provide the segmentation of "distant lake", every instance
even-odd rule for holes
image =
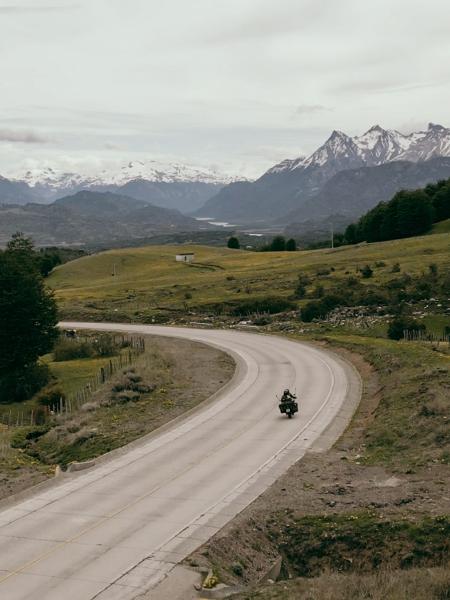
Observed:
[[[222,227],[235,227],[236,225],[231,224],[227,222],[222,222],[211,220],[215,218],[211,217],[203,217],[201,218],[196,218],[197,221],[205,221],[212,225]]]

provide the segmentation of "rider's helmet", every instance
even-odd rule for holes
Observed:
[[[289,389],[285,389],[284,392],[284,394],[289,394],[289,392],[290,394]]]

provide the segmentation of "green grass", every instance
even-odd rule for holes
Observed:
[[[358,275],[360,268],[369,263],[374,269],[374,276],[362,283],[385,282],[392,277],[391,268],[394,263],[400,263],[401,271],[417,274],[428,270],[429,263],[435,263],[442,272],[450,267],[450,235],[433,235],[387,242],[312,251],[266,253],[197,246],[158,246],[113,250],[82,258],[58,267],[48,279],[48,284],[54,289],[64,317],[95,319],[110,321],[123,319],[137,321],[151,321],[151,316],[163,311],[169,314],[173,311],[200,310],[217,303],[228,303],[271,295],[288,296],[292,294],[300,272],[312,277],[313,285],[320,284],[326,289],[351,275]],[[195,264],[189,265],[175,262],[175,254],[181,251],[191,251],[196,253]],[[317,275],[323,268],[334,268],[329,275]],[[374,267],[377,261],[384,261],[386,266]],[[116,276],[111,276],[113,265],[116,265]]]
[[[281,514],[278,519],[274,514],[268,525],[268,536],[278,547],[280,553],[287,561],[291,570],[298,576],[315,577],[328,570],[341,572],[350,571],[368,572],[381,567],[393,569],[429,566],[434,566],[448,561],[450,557],[450,548],[448,542],[450,534],[450,519],[445,516],[431,518],[427,517],[417,522],[401,519],[397,520],[391,519],[387,520],[375,513],[361,512],[344,515],[312,516],[287,519]],[[283,523],[281,529],[277,523]]]
[[[450,464],[450,429],[447,416],[450,412],[450,397],[448,393],[448,383],[450,356],[442,352],[435,352],[432,345],[412,342],[397,342],[386,339],[336,333],[327,333],[321,338],[338,347],[343,347],[360,354],[375,368],[379,379],[382,394],[380,403],[365,433],[364,446],[359,460],[366,464],[383,465],[395,470],[406,471],[420,467],[436,464]]]
[[[109,363],[110,358],[87,358],[81,359],[54,362],[50,360],[47,364],[49,365],[51,372],[60,382],[62,390],[68,395],[78,391],[96,376],[100,369]]]
[[[433,226],[432,231],[433,234],[450,233],[450,219],[448,219],[437,223]]]

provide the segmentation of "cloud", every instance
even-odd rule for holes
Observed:
[[[295,110],[295,115],[299,115],[308,114],[324,111],[328,111],[332,110],[331,108],[323,105],[317,104],[312,105],[304,104],[303,105],[299,105]]]
[[[6,14],[29,13],[51,12],[60,11],[70,10],[79,6],[77,5],[55,6],[54,5],[46,6],[35,6],[27,5],[29,6],[22,5],[24,6],[0,6],[0,13]]]
[[[44,137],[37,133],[33,131],[29,130],[25,130],[17,131],[5,129],[0,129],[0,142],[24,143],[29,144],[35,144],[48,143],[49,139]]]
[[[108,150],[120,150],[124,149],[118,144],[113,142],[107,142],[104,144],[104,148]]]

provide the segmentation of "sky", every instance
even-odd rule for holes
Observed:
[[[352,135],[361,134],[375,124],[405,132],[426,128],[428,121],[450,126],[450,0],[207,0],[0,0],[0,175],[18,174],[28,169],[44,167],[91,173],[137,159],[184,163],[217,169],[232,175],[255,177],[279,161],[312,153],[335,128]]]

